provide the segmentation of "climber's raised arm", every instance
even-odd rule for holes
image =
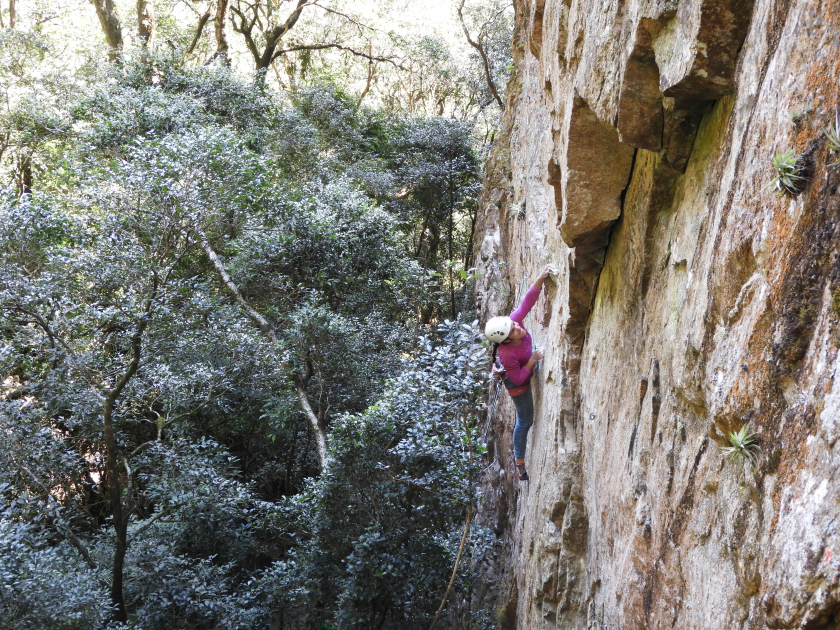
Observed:
[[[556,274],[558,271],[555,265],[550,264],[545,266],[543,270],[536,280],[527,292],[520,306],[509,317],[520,325],[524,323],[524,319],[530,311],[536,302],[543,287],[544,280],[552,274]]]

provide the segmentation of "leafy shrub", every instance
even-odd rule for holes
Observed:
[[[110,614],[108,594],[98,573],[86,566],[77,552],[67,543],[54,544],[47,530],[13,521],[8,510],[0,514],[0,618],[2,627],[21,630],[104,630]],[[0,492],[5,489],[0,483]]]
[[[284,518],[292,528],[298,541],[291,561],[273,574],[273,581],[298,584],[298,589],[288,592],[276,589],[277,606],[298,609],[315,623],[331,623],[343,628],[425,628],[438,605],[447,583],[463,528],[466,510],[477,498],[474,480],[482,454],[476,422],[481,388],[484,381],[485,348],[477,326],[453,321],[442,324],[438,343],[427,337],[417,357],[408,361],[403,372],[392,381],[384,398],[360,415],[345,415],[333,426],[328,469],[290,502]]]
[[[840,152],[840,113],[835,116],[834,126],[825,128],[823,132],[826,138],[826,143],[830,151]],[[831,166],[836,166],[840,165],[840,156],[836,161],[831,164]]]

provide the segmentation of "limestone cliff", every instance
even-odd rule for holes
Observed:
[[[535,308],[531,329],[548,352],[533,382],[537,415],[529,441],[530,483],[513,482],[508,468],[514,410],[505,394],[491,428],[481,521],[506,541],[487,600],[495,603],[498,627],[523,629],[764,628],[840,628],[840,191],[840,168],[823,132],[834,123],[840,85],[840,1],[830,0],[517,0],[516,69],[509,93],[504,126],[488,164],[477,235],[480,319],[511,310],[523,278],[530,282],[544,263],[557,262],[562,272]],[[729,433],[748,423],[762,448],[757,466],[728,460],[720,449]],[[788,151],[798,156],[799,188],[781,196],[771,188],[773,155]]]

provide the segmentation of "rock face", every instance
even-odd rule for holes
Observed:
[[[504,393],[491,428],[481,521],[505,541],[497,575],[485,575],[500,629],[840,628],[840,167],[823,131],[834,124],[840,89],[840,2],[828,0],[517,0],[516,73],[510,88],[504,129],[488,162],[476,241],[480,318],[509,312],[543,265],[552,261],[562,269],[525,323],[548,352],[532,382],[537,412],[528,447],[529,483],[513,482],[509,471],[514,409]],[[773,155],[787,150],[799,156],[802,194],[780,196],[771,188]],[[727,435],[748,423],[761,448],[756,466],[726,458]]]

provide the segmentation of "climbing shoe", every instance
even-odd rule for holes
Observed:
[[[529,477],[524,463],[520,464],[515,464],[514,469],[514,473],[517,479],[521,481],[528,481]]]

